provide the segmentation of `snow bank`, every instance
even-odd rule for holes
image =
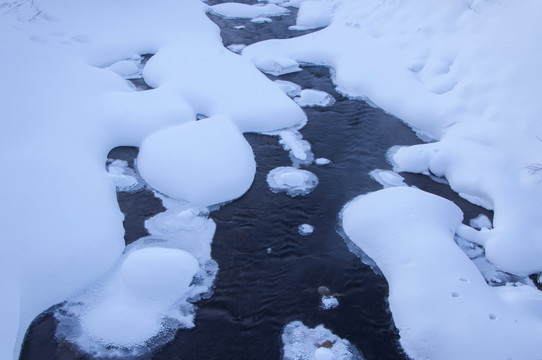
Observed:
[[[295,321],[288,324],[284,329],[282,334],[283,350],[283,360],[295,360],[299,359],[310,360],[330,360],[334,359],[349,360],[363,360],[363,357],[355,347],[346,340],[340,338],[327,329],[322,325],[312,328],[307,327],[300,321]]]
[[[313,191],[318,184],[318,179],[315,174],[309,171],[300,169],[293,167],[279,167],[270,171],[267,177],[267,182],[271,191],[275,193],[280,192],[286,192],[287,195],[294,197],[302,195],[306,195]]]
[[[205,15],[207,6],[197,0],[126,1],[85,0],[76,2],[33,0],[5,11],[0,8],[0,41],[4,55],[0,60],[2,76],[1,99],[0,163],[9,170],[0,182],[0,193],[3,203],[0,213],[3,236],[0,242],[0,284],[4,295],[0,303],[0,359],[17,358],[25,330],[36,315],[104,275],[116,264],[124,249],[122,215],[118,208],[113,180],[119,173],[110,176],[105,169],[106,154],[117,145],[139,145],[146,136],[165,128],[195,120],[197,114],[227,117],[243,131],[273,131],[305,123],[306,117],[298,106],[245,59],[226,50],[222,45],[218,29]],[[140,76],[155,90],[137,92],[126,79]],[[155,54],[142,69],[141,58],[142,54]]]
[[[542,350],[537,340],[542,332],[542,318],[541,314],[542,294],[533,287],[510,283],[500,287],[489,287],[477,268],[456,244],[454,240],[455,231],[461,223],[462,214],[459,208],[448,200],[408,187],[394,187],[361,196],[346,205],[342,213],[342,226],[349,239],[365,253],[374,260],[388,281],[390,289],[389,302],[395,324],[399,330],[403,347],[412,359],[534,359],[542,357]]]
[[[486,251],[489,258],[502,269],[519,274],[542,272],[542,198],[540,158],[542,126],[539,120],[542,108],[538,95],[542,90],[542,73],[538,68],[542,57],[541,28],[538,24],[538,15],[542,10],[542,4],[535,0],[524,0],[512,3],[499,1],[453,1],[423,0],[419,2],[336,0],[332,3],[332,20],[329,26],[317,32],[291,39],[266,41],[248,46],[242,54],[265,72],[275,60],[331,66],[337,89],[349,96],[364,99],[405,121],[425,139],[441,140],[436,143],[401,149],[393,158],[399,171],[425,172],[446,177],[451,187],[468,200],[495,210],[494,228],[486,234]]]
[[[234,124],[224,118],[215,117],[187,123],[163,130],[153,134],[146,138],[141,145],[138,157],[138,168],[143,178],[155,189],[171,197],[188,201],[201,206],[208,206],[233,200],[245,193],[252,183],[255,174],[256,166],[252,149]]]
[[[246,18],[250,19],[260,17],[281,16],[289,13],[289,10],[275,4],[261,4],[251,5],[240,3],[230,2],[232,3],[224,3],[211,6],[210,7],[211,12],[218,15],[228,18]]]

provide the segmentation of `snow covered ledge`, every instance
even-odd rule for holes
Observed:
[[[490,359],[542,359],[542,349],[538,340],[542,334],[542,294],[532,287],[513,284],[500,287],[489,287],[477,268],[455,243],[454,235],[462,219],[462,212],[456,205],[447,200],[414,188],[404,187],[392,187],[356,198],[344,207],[342,214],[342,226],[349,239],[376,262],[389,284],[389,301],[394,320],[401,337],[401,344],[412,359],[467,360]]]

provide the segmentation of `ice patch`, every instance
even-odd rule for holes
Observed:
[[[335,99],[329,94],[323,91],[310,89],[303,89],[300,94],[299,97],[295,97],[294,100],[297,104],[303,107],[327,107],[331,106],[335,103]]]
[[[339,302],[337,298],[335,296],[331,295],[323,295],[321,299],[321,308],[325,310],[327,310],[335,308],[339,306]]]
[[[368,173],[373,179],[379,183],[385,188],[399,186],[408,186],[404,182],[404,178],[400,175],[393,171],[379,169],[375,169]]]
[[[289,10],[280,6],[273,4],[269,4],[261,5],[263,4],[250,5],[239,3],[224,3],[215,5],[209,7],[212,13],[228,18],[244,18],[251,19],[261,17],[281,16],[289,13]]]
[[[318,158],[316,159],[315,160],[315,164],[320,166],[327,165],[331,163],[331,160],[330,160],[326,158]]]
[[[312,152],[310,143],[308,141],[304,140],[302,135],[300,132],[293,130],[285,130],[279,132],[279,143],[283,146],[284,150],[289,151],[290,158],[295,166],[297,166],[300,164],[309,164],[313,162],[314,157]]]
[[[361,353],[349,341],[340,338],[327,329],[322,325],[312,328],[307,327],[300,321],[295,321],[288,324],[284,329],[282,334],[283,350],[283,360],[322,360],[326,359],[355,360],[363,360]]]
[[[280,192],[286,192],[287,195],[294,197],[302,195],[306,195],[313,191],[318,184],[318,178],[312,172],[291,167],[279,167],[270,171],[270,172],[267,176],[267,182],[271,191],[275,193]]]
[[[312,225],[308,224],[302,224],[298,226],[298,231],[300,235],[307,236],[313,233],[314,229],[314,228]]]
[[[185,200],[201,206],[207,206],[221,203],[235,199],[245,193],[252,183],[255,172],[255,162],[251,147],[246,141],[235,125],[224,118],[215,117],[188,123],[166,129],[151,135],[145,139],[141,146],[138,158],[138,168],[143,178],[153,187],[159,191],[173,198]]]
[[[107,166],[107,170],[116,186],[118,191],[135,191],[143,187],[143,185],[139,178],[138,174],[129,167],[127,162],[122,160],[114,160]]]
[[[292,98],[300,95],[302,88],[298,85],[292,82],[283,80],[275,80],[274,83],[278,85],[285,94]]]

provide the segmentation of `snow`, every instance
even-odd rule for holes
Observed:
[[[400,175],[393,171],[378,169],[370,171],[369,175],[376,181],[381,184],[384,188],[396,186],[407,186],[404,182],[404,178]]]
[[[313,162],[314,156],[311,150],[311,146],[309,142],[303,139],[303,137],[301,133],[295,130],[283,130],[278,133],[279,138],[279,142],[282,146],[284,150],[289,151],[289,156],[292,161],[296,166],[302,164],[309,164]]]
[[[393,187],[358,197],[345,206],[341,215],[343,229],[350,240],[376,262],[389,284],[389,302],[395,324],[399,331],[401,345],[412,359],[533,359],[542,357],[542,350],[536,340],[542,330],[542,318],[540,314],[542,294],[533,287],[517,283],[509,283],[499,287],[490,287],[478,269],[457,245],[454,240],[454,235],[462,220],[462,211],[450,201],[414,188],[406,187]]]
[[[321,299],[321,308],[325,310],[333,309],[339,306],[339,302],[338,300],[335,296],[329,295],[323,295]]]
[[[252,5],[230,2],[232,3],[224,3],[210,6],[210,11],[215,14],[228,18],[246,18],[251,19],[261,17],[281,16],[289,13],[289,10],[275,4],[260,4]]]
[[[247,46],[243,44],[232,44],[227,47],[228,49],[229,50],[235,53],[241,53],[241,51]]]
[[[253,151],[235,125],[225,118],[214,117],[187,123],[162,130],[149,136],[142,142],[138,158],[138,168],[143,178],[154,188],[170,197],[185,200],[201,206],[209,206],[233,200],[245,193],[252,183],[256,168]]]
[[[323,91],[311,89],[305,89],[301,91],[299,96],[294,98],[294,101],[299,105],[303,107],[328,107],[334,104],[335,100],[332,96],[327,93]]]
[[[414,2],[336,0],[331,3],[332,20],[329,26],[314,33],[290,39],[270,40],[250,45],[243,50],[243,55],[263,70],[279,58],[296,62],[329,66],[338,91],[350,97],[364,99],[406,122],[420,136],[432,143],[400,148],[393,156],[395,170],[432,174],[446,179],[454,190],[469,201],[494,210],[493,228],[484,235],[486,256],[502,270],[521,275],[542,272],[542,224],[542,191],[539,171],[541,143],[539,139],[542,129],[539,121],[542,105],[536,96],[541,92],[542,76],[539,65],[542,54],[541,32],[536,14],[542,11],[542,4],[535,0],[507,3],[500,1],[449,1],[425,0]]]
[[[250,20],[250,21],[256,24],[260,24],[272,22],[272,19],[268,17],[257,17]]]
[[[315,160],[315,164],[320,166],[327,165],[331,163],[331,160],[330,160],[326,158],[318,158],[316,159]]]
[[[310,1],[305,1],[300,4],[296,20],[296,25],[289,28],[292,30],[306,30],[329,26],[332,18],[331,7],[331,2],[324,0],[312,0]]]
[[[271,191],[275,193],[280,192],[284,192],[289,196],[294,197],[302,195],[306,195],[313,191],[318,184],[318,178],[312,172],[292,167],[277,167],[269,172],[267,176],[267,182]]]
[[[138,176],[133,170],[128,167],[128,162],[121,160],[116,160],[107,165],[107,170],[109,173],[119,192],[120,191],[135,191],[141,188],[142,186],[139,180]]]
[[[294,360],[298,359],[311,360],[337,359],[346,360],[363,360],[363,357],[355,347],[346,340],[340,338],[327,329],[323,325],[319,325],[314,328],[310,328],[306,326],[300,321],[293,321],[286,325],[282,333],[283,351],[283,360]]]
[[[483,228],[487,229],[491,229],[492,225],[491,220],[485,215],[481,214],[477,216],[477,217],[470,220],[470,226],[477,229],[483,229]]]
[[[308,224],[302,224],[298,226],[298,231],[300,235],[307,236],[313,233],[314,229],[314,228],[312,225]]]
[[[146,137],[163,129],[194,122],[197,113],[212,118],[222,117],[238,128],[237,133],[251,131],[275,131],[305,124],[306,116],[294,102],[246,60],[223,47],[218,28],[205,15],[208,6],[197,0],[148,2],[143,0],[127,1],[85,0],[74,2],[36,0],[31,2],[8,2],[18,6],[0,10],[0,43],[5,54],[0,61],[2,72],[2,120],[0,161],[8,172],[1,180],[0,195],[4,205],[0,211],[3,238],[0,244],[0,284],[4,295],[0,303],[0,359],[17,358],[25,331],[33,318],[51,306],[64,301],[114,270],[124,250],[122,216],[116,200],[115,185],[131,186],[134,182],[121,166],[105,167],[107,152],[119,145],[139,146]],[[140,77],[154,89],[138,92],[126,78]],[[143,54],[155,54],[142,68],[141,62]],[[212,195],[203,202],[226,201]],[[242,172],[245,184],[249,182],[246,172]],[[231,186],[227,199],[235,195]],[[242,143],[228,138],[238,146]]]
[[[295,97],[300,95],[302,88],[298,85],[292,82],[283,80],[275,80],[274,83],[280,87],[282,91],[290,97]]]

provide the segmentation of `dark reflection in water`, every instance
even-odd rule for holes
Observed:
[[[269,192],[265,177],[274,167],[291,165],[288,153],[281,148],[276,137],[253,134],[245,134],[254,151],[257,163],[257,173],[251,189],[239,199],[210,214],[217,225],[211,256],[220,265],[212,298],[199,301],[195,328],[179,331],[175,340],[155,353],[151,359],[249,359],[268,360],[281,358],[281,331],[289,321],[300,320],[312,327],[322,323],[337,335],[350,341],[370,360],[393,360],[406,359],[398,344],[398,337],[387,303],[388,286],[384,278],[377,275],[350,252],[337,232],[337,217],[342,207],[355,196],[382,188],[367,174],[375,168],[390,169],[384,156],[391,146],[421,143],[409,128],[396,119],[362,101],[348,99],[335,92],[326,67],[308,66],[301,72],[281,76],[280,79],[292,81],[304,87],[326,91],[337,99],[331,108],[305,108],[310,122],[300,131],[311,144],[315,157],[327,157],[333,163],[323,166],[311,165],[302,167],[317,174],[320,184],[310,195],[294,198]],[[57,344],[54,338],[55,321],[49,310],[34,321],[27,334],[20,359],[88,359],[69,344]],[[301,34],[286,29],[296,21],[294,16],[275,18],[271,24],[253,24],[247,20],[227,20],[211,16],[221,27],[225,45],[236,43],[248,44],[268,38],[285,38]],[[134,193],[118,193],[120,209],[125,213],[126,242],[129,243],[146,234],[142,221],[164,209],[158,201],[148,190]],[[421,175],[404,174],[407,183],[448,198],[457,203],[470,219],[485,211],[461,199],[446,186]],[[328,311],[320,308],[319,286],[325,286],[339,295],[339,307]],[[136,148],[117,148],[109,157],[132,161],[137,154]],[[305,222],[316,227],[312,235],[300,236],[296,228]],[[247,25],[245,30],[232,29],[237,25]]]

